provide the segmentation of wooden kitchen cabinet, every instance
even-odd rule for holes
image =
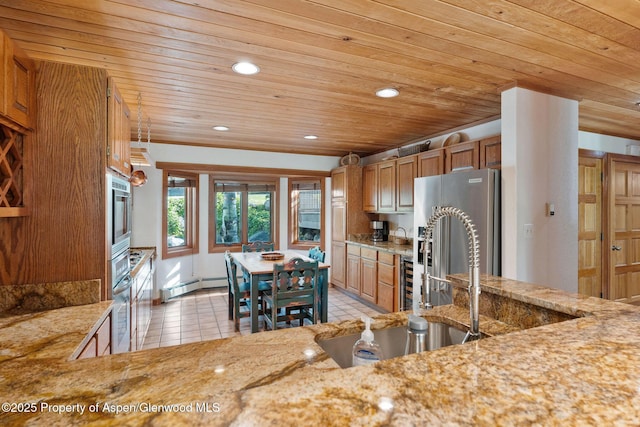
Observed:
[[[360,295],[361,291],[361,271],[360,248],[359,246],[351,245],[347,245],[346,285],[346,289],[350,292],[356,295]]]
[[[459,143],[445,148],[445,173],[450,173],[464,170],[475,169],[479,169],[480,160],[479,151],[479,141],[469,141],[467,142]]]
[[[378,163],[378,177],[377,184],[378,182],[377,192],[378,212],[394,212],[396,209],[396,164],[395,160],[391,160]]]
[[[29,174],[31,166],[30,157],[33,152],[32,145],[33,136],[31,130],[35,121],[35,64],[5,33],[0,30],[0,217],[19,217],[28,215],[30,202],[28,198],[32,178]]]
[[[480,144],[479,148],[480,154],[480,169],[488,168],[501,169],[501,135],[496,136],[480,140]]]
[[[373,303],[377,303],[377,251],[373,249],[361,247],[360,262],[360,295],[363,299]]]
[[[6,284],[20,285],[34,283],[64,282],[101,279],[101,300],[108,300],[111,287],[107,276],[108,268],[105,185],[108,169],[106,152],[108,127],[107,99],[108,75],[106,69],[39,60],[36,76],[38,114],[35,114],[34,131],[25,133],[29,138],[23,143],[31,152],[27,159],[24,182],[28,198],[28,214],[0,222],[0,251],[4,256],[4,262],[0,262],[0,276]],[[70,244],[70,229],[77,238]]]
[[[0,30],[0,49],[2,49],[0,69],[0,75],[2,79],[0,83],[0,114],[13,122],[26,129],[32,129],[35,122],[36,98],[35,88],[36,84],[36,69],[35,64],[5,33]]]
[[[444,149],[436,149],[417,154],[418,170],[418,177],[423,177],[441,175],[445,173],[445,153]]]
[[[378,164],[371,164],[363,167],[363,210],[366,212],[376,212],[378,208],[378,196],[377,192],[378,184]]]
[[[109,76],[107,94],[108,98],[107,123],[108,121],[107,148],[108,166],[112,169],[127,177],[131,175],[130,154],[131,131],[130,116],[130,111],[115,83]]]
[[[111,354],[111,314],[109,313],[101,322],[100,324],[91,335],[89,339],[82,349],[78,354],[77,359],[96,357]]]
[[[354,165],[349,165],[334,169],[331,174],[332,214],[332,228],[331,232],[332,242],[331,267],[332,265],[331,284],[343,288],[348,288],[348,274],[347,257],[346,242],[349,235],[366,233],[370,232],[370,220],[363,209],[362,167]],[[340,274],[342,265],[346,274]]]
[[[398,303],[396,295],[399,284],[399,262],[400,256],[387,252],[354,244],[348,244],[347,269],[347,291],[358,296],[363,300],[373,303],[390,312],[398,310]]]
[[[395,296],[397,294],[396,290],[398,286],[399,262],[399,256],[384,252],[379,252],[378,256],[377,273],[377,305],[390,312],[397,311],[397,304]]]
[[[399,212],[413,212],[414,202],[414,180],[417,176],[418,168],[417,156],[407,156],[409,157],[401,158],[396,160],[396,170],[397,174],[396,181],[396,210]]]
[[[417,156],[408,156],[400,159],[389,160],[368,165],[363,168],[363,209],[368,213],[413,212],[413,197],[414,181],[418,173],[418,165]]]
[[[346,287],[346,261],[347,263],[346,244],[343,242],[333,242],[332,245],[331,279],[331,283],[335,286],[345,289]]]

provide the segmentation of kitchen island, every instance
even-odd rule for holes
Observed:
[[[97,425],[171,425],[444,425],[640,425],[640,397],[638,375],[640,368],[640,308],[510,280],[486,276],[482,278],[484,300],[480,308],[500,319],[481,316],[480,329],[487,337],[475,342],[383,361],[371,366],[342,369],[319,348],[315,340],[360,331],[363,323],[358,320],[257,333],[251,335],[81,360],[68,360],[105,307],[104,303],[66,308],[0,319],[0,401],[4,403],[0,421],[3,425],[80,425],[90,423]],[[458,325],[468,323],[469,312],[462,295],[450,306],[436,307],[425,315],[428,319]],[[407,313],[392,313],[375,317],[373,330],[405,323]],[[453,276],[455,286],[466,286],[464,276]]]

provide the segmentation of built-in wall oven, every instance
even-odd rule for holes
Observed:
[[[114,257],[130,247],[131,230],[131,190],[130,183],[126,180],[107,173],[107,205],[108,209],[107,216],[107,231],[110,244],[111,253],[110,260]]]
[[[129,255],[131,232],[131,193],[129,181],[107,173],[107,235],[109,243],[109,272],[110,296],[113,302],[112,307],[112,353],[121,353],[130,351],[131,308],[130,306],[131,294],[130,260]]]

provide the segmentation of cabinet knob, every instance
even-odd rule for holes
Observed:
[[[614,251],[620,251],[623,249],[619,246],[613,245],[611,249]]]

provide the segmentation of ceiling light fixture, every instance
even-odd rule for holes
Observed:
[[[226,126],[218,125],[217,126],[213,126],[213,129],[217,131],[227,131],[230,129]]]
[[[250,75],[257,74],[260,70],[260,68],[254,64],[249,62],[239,62],[234,64],[233,64],[232,68],[234,72],[244,75]]]
[[[318,138],[318,136],[314,135],[308,135],[304,136],[304,139],[311,140],[319,139]]]
[[[384,88],[377,91],[376,92],[376,96],[383,98],[391,98],[399,95],[399,91],[397,89],[393,88]]]

